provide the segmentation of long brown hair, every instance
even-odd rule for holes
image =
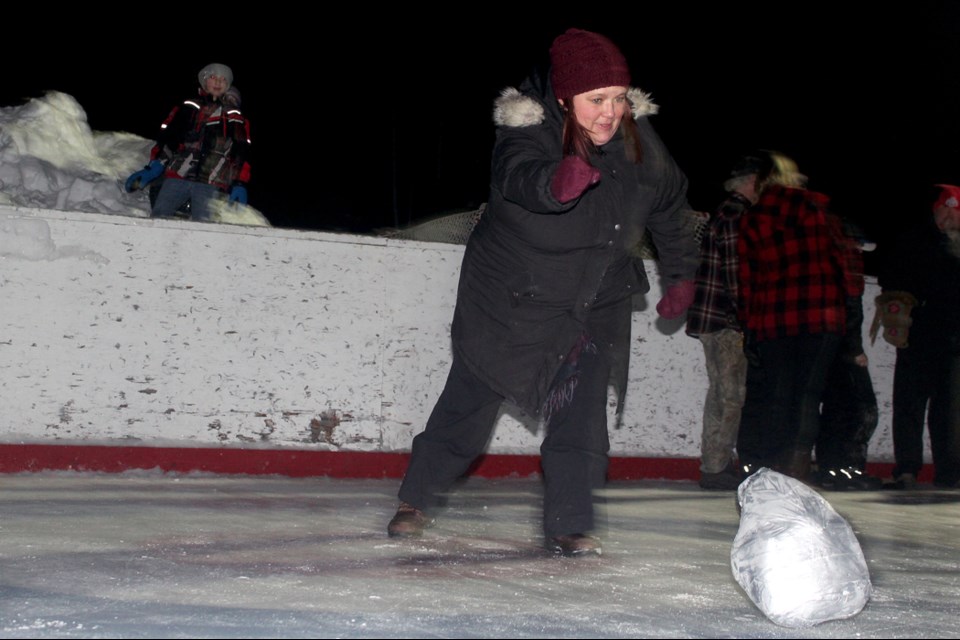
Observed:
[[[577,120],[573,107],[573,97],[563,99],[561,107],[564,113],[562,132],[562,148],[564,156],[575,155],[588,162],[590,155],[596,151],[596,147],[590,137],[588,132]],[[638,128],[633,117],[632,105],[628,98],[628,108],[624,111],[620,125],[624,135],[626,155],[631,162],[639,165],[642,161],[642,150]]]

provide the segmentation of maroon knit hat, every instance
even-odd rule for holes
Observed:
[[[611,86],[630,86],[630,72],[625,58],[617,46],[606,37],[596,33],[572,28],[556,38],[550,48],[551,70],[550,79],[555,95],[559,98],[567,98],[596,89]]]

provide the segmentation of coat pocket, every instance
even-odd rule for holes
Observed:
[[[632,258],[632,272],[635,280],[632,284],[635,288],[634,292],[637,293],[644,294],[648,293],[650,289],[650,285],[644,263],[642,258]]]

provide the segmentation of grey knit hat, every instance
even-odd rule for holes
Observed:
[[[233,73],[229,66],[218,63],[211,63],[200,70],[198,77],[201,88],[206,88],[206,82],[208,78],[215,76],[225,78],[228,89],[233,83]]]

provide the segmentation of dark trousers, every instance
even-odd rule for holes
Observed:
[[[759,366],[752,365],[748,368],[746,396],[742,412],[737,444],[738,455],[741,461],[757,467],[764,466],[775,468],[786,463],[794,450],[812,451],[819,429],[820,404],[829,368],[838,348],[840,335],[825,334],[806,334],[757,342],[756,348],[759,355]]]
[[[960,480],[960,354],[951,340],[927,333],[921,319],[915,321],[910,333],[910,345],[897,351],[894,376],[892,429],[896,464],[893,472],[895,476],[904,473],[918,474],[923,464],[923,435],[925,421],[929,431],[935,473],[934,482],[952,484]]]
[[[609,445],[606,416],[609,363],[604,355],[585,351],[580,356],[576,386],[569,395],[569,401],[555,406],[547,427],[547,433],[540,450],[544,479],[543,527],[545,535],[550,536],[590,532],[594,527],[594,490],[603,486],[606,480]],[[445,493],[468,469],[485,448],[492,432],[503,398],[475,377],[459,358],[455,357],[444,389],[428,420],[425,430],[413,438],[411,458],[399,491],[400,500],[427,511],[441,504]]]
[[[822,398],[820,430],[815,445],[817,466],[821,470],[854,467],[864,471],[866,464],[869,441],[876,429],[879,420],[877,400],[868,367],[860,365],[844,355],[839,355],[831,366]]]

